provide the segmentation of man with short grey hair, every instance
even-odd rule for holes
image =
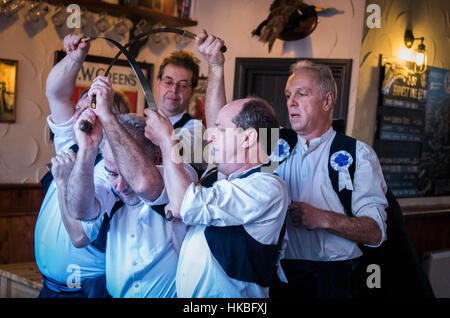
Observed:
[[[291,201],[288,211],[287,228],[289,241],[282,265],[289,283],[283,287],[283,282],[271,289],[274,296],[286,295],[304,297],[356,297],[355,289],[358,260],[362,253],[357,244],[375,247],[381,245],[386,238],[386,213],[387,201],[385,195],[387,189],[376,154],[369,146],[356,140],[355,158],[345,151],[338,147],[338,151],[331,150],[337,134],[332,127],[332,117],[336,96],[336,85],[330,69],[326,66],[302,61],[293,65],[292,74],[287,81],[285,93],[291,126],[298,136],[296,146],[291,150],[287,160],[280,165],[277,172],[288,184]],[[338,195],[330,181],[329,162],[333,170],[339,169],[339,191],[349,190],[351,211],[345,211]],[[338,165],[332,160],[334,155],[347,158]],[[348,172],[354,160],[355,161],[353,181]]]
[[[333,99],[333,104],[335,103],[337,94],[337,86],[332,73],[330,69],[327,65],[313,63],[307,60],[301,60],[291,65],[290,70],[292,74],[299,72],[306,71],[314,72],[317,77],[317,83],[321,93],[324,97],[328,92],[332,93]]]

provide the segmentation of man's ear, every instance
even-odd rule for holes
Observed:
[[[333,94],[331,92],[327,92],[325,96],[322,108],[325,112],[329,112],[333,107]]]
[[[245,148],[250,148],[254,146],[258,141],[258,133],[256,129],[254,128],[247,128],[243,133],[243,140],[242,147]]]

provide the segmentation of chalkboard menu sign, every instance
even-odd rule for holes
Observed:
[[[425,116],[424,133],[422,151],[422,157],[419,184],[419,191],[424,195],[446,195],[450,194],[450,70],[433,67],[429,67],[427,90],[423,105]]]
[[[424,111],[422,101],[425,95],[426,83],[419,74],[410,73],[408,65],[394,61],[385,61],[384,65],[381,70],[381,91],[377,111],[377,130],[374,144],[374,148],[378,155],[386,182],[396,197],[413,197],[418,195],[418,190],[421,156],[424,127]]]
[[[375,135],[374,148],[378,155],[386,182],[396,197],[414,197],[428,195],[441,195],[450,193],[450,140],[449,71],[432,67],[422,74],[412,73],[408,65],[400,62],[385,60],[381,69],[381,78],[380,92],[377,113],[377,131]]]

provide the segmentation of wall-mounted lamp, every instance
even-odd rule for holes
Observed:
[[[404,41],[405,45],[407,48],[411,48],[415,40],[420,40],[421,42],[415,51],[415,61],[414,70],[415,72],[420,74],[425,72],[427,68],[427,57],[425,45],[423,44],[424,38],[425,37],[415,38],[411,30],[406,30],[404,36]]]

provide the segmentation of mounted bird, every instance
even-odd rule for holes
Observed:
[[[256,29],[252,31],[252,36],[258,36],[264,42],[268,42],[270,52],[274,43],[277,38],[286,41],[292,41],[304,38],[313,32],[318,23],[318,19],[317,12],[323,11],[323,8],[318,8],[312,5],[305,4],[302,0],[274,0],[270,7],[270,14]]]

